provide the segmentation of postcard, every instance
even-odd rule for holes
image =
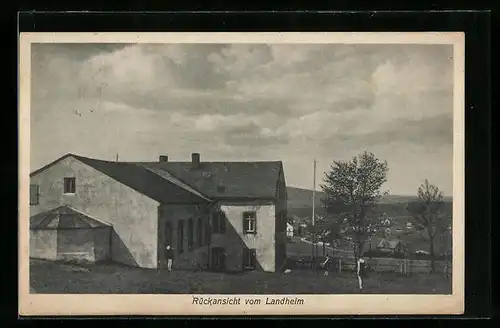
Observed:
[[[19,315],[261,315],[462,314],[464,306],[464,33],[137,33],[20,33],[19,72],[19,207]]]

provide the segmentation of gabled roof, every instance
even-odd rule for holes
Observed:
[[[30,177],[44,170],[58,162],[68,157],[72,157],[90,166],[104,174],[148,197],[161,203],[188,203],[201,204],[208,200],[200,195],[185,189],[174,181],[149,170],[143,166],[124,162],[114,162],[95,159],[72,154],[68,154],[31,173]]]
[[[116,180],[145,195],[161,203],[202,203],[208,201],[200,196],[179,186],[165,177],[157,174],[140,165],[123,162],[115,162],[99,160],[74,155],[75,158]]]
[[[262,199],[275,199],[277,196],[277,188],[279,179],[282,172],[282,163],[279,161],[261,161],[259,162],[201,162],[198,167],[194,168],[191,162],[145,162],[137,163],[147,167],[168,172],[183,182],[210,198],[215,199],[247,198]]]
[[[393,249],[397,247],[401,242],[400,240],[396,240],[382,239],[377,246],[377,247],[384,248],[388,248]]]
[[[67,205],[63,205],[54,209],[34,215],[30,217],[30,229],[34,230],[49,229],[86,229],[93,228],[110,227],[111,225],[105,222],[81,212]]]
[[[99,160],[72,154],[67,154],[42,168],[32,172],[30,177],[67,157],[71,156],[108,176],[161,203],[193,203],[197,204],[213,200],[236,199],[265,199],[272,200],[276,199],[279,179],[282,174],[282,163],[278,161],[240,162],[201,162],[195,169],[190,162],[118,162]]]

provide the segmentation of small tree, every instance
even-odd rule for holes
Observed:
[[[418,200],[409,203],[407,208],[412,220],[418,231],[423,231],[427,234],[425,235],[420,234],[429,241],[429,251],[431,259],[431,272],[435,272],[435,239],[437,234],[441,234],[443,230],[447,227],[444,213],[443,212],[443,195],[439,188],[431,183],[426,179],[424,183],[418,189]]]
[[[329,243],[331,248],[335,248],[334,244],[335,245],[340,238],[340,228],[334,218],[324,216],[324,217],[319,216],[315,224],[315,231],[321,242],[323,242],[323,254],[326,254],[326,247],[325,243]]]
[[[380,190],[386,181],[388,166],[386,161],[379,160],[374,154],[366,151],[349,161],[334,161],[330,171],[325,174],[324,183],[321,187],[325,193],[325,197],[322,201],[328,214],[334,216],[339,227],[342,239],[353,246],[353,251],[356,261],[362,254],[365,242],[383,226],[387,218],[376,213],[376,205],[384,193]]]

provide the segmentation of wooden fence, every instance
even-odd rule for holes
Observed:
[[[374,272],[395,272],[407,275],[414,273],[430,273],[431,269],[431,260],[425,260],[403,259],[387,258],[367,258],[366,262],[368,270]],[[309,258],[289,259],[289,267],[301,268],[324,269],[320,264],[325,261],[323,257],[319,257],[314,259]],[[329,269],[335,271],[341,272],[356,271],[356,266],[353,258],[331,258]],[[451,261],[435,261],[435,273],[442,273],[447,275],[451,274]]]

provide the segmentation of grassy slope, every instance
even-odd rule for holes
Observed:
[[[113,264],[99,265],[91,265],[84,267],[57,263],[32,260],[30,267],[31,288],[38,293],[154,293],[219,294],[302,294],[306,293],[325,294],[337,294],[358,293],[356,277],[349,273],[335,274],[325,278],[321,271],[301,270],[293,270],[290,274],[276,273],[252,272],[234,275],[205,272],[176,271],[159,273],[153,270],[126,267]],[[415,275],[411,277],[402,277],[395,274],[371,275],[365,282],[365,293],[399,294],[404,293],[431,294],[446,294],[451,292],[451,282],[440,275]]]

